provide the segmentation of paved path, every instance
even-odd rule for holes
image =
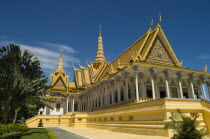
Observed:
[[[58,128],[48,128],[56,135],[57,139],[87,139],[87,138],[80,136],[74,133],[69,132],[65,130]]]
[[[109,130],[93,128],[80,128],[66,127],[62,127],[62,128],[67,130],[78,134],[81,135],[94,139],[170,139],[169,137],[153,136],[139,135],[126,133],[118,132],[114,132]]]

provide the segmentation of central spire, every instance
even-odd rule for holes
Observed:
[[[61,48],[60,55],[58,66],[56,72],[63,73],[64,73],[63,64],[62,51],[62,50]]]
[[[99,30],[98,39],[98,43],[96,55],[94,63],[101,63],[99,64],[106,62],[103,50],[103,45],[102,36],[101,29],[101,25],[99,25]]]

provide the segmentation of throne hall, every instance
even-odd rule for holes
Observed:
[[[171,113],[178,110],[187,116],[192,116],[199,112],[199,128],[206,127],[210,133],[210,101],[207,99],[210,93],[210,73],[207,72],[207,65],[202,71],[191,69],[182,68],[182,62],[179,61],[161,27],[161,17],[160,20],[154,30],[151,24],[148,30],[135,42],[124,51],[121,55],[117,56],[115,60],[110,63],[105,58],[102,36],[101,27],[99,29],[97,49],[94,62],[87,62],[86,66],[78,64],[75,68],[73,64],[74,76],[73,82],[71,82],[63,67],[62,49],[61,51],[57,69],[54,73],[50,74],[50,88],[44,92],[46,98],[51,98],[54,102],[49,104],[52,108],[47,107],[40,109],[38,115],[27,120],[26,124],[31,127],[37,126],[40,119],[42,119],[44,126],[49,127],[51,126],[56,127],[84,127],[99,128],[121,132],[159,136],[172,136],[171,132],[164,129],[164,125],[170,121]]]

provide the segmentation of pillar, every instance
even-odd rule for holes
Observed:
[[[133,69],[135,77],[135,83],[136,97],[137,102],[139,99],[139,94],[138,81],[138,67],[139,66],[135,65],[134,64]]]
[[[167,98],[170,98],[169,83],[168,84],[170,72],[169,70],[165,70],[164,72],[166,80],[165,82],[166,84],[166,90]]]
[[[68,112],[68,109],[69,105],[68,107],[69,100],[68,99],[68,95],[66,95],[67,102],[66,100],[67,104],[66,105],[66,112]]]
[[[191,90],[191,94],[194,99],[195,99],[194,91],[194,87],[193,82],[195,75],[192,73],[190,73],[189,76],[190,86]]]
[[[74,96],[72,96],[72,112],[74,112]]]
[[[156,77],[156,69],[157,68],[153,67],[151,68],[150,69],[151,78],[152,90],[153,100],[157,99],[156,98],[155,92],[155,88],[154,81]]]
[[[207,82],[208,92],[209,98],[210,100],[210,82]]]
[[[117,76],[115,79],[117,82],[117,90],[118,102],[122,101],[121,100],[120,89],[120,85],[121,77]]]
[[[204,85],[206,77],[206,75],[202,75],[199,77],[201,82],[202,94],[203,98],[207,99],[205,98],[207,98]]]
[[[178,78],[179,89],[180,91],[180,96],[183,100],[184,97],[183,96],[182,83],[183,72],[179,72],[176,74]]]
[[[128,100],[128,77],[129,73],[128,72],[124,72],[121,74],[123,74],[125,81],[125,89],[124,93],[125,91],[124,95],[125,99],[123,100]]]
[[[105,100],[105,105],[106,105],[110,104],[108,102],[108,82],[106,80],[105,85],[105,96],[106,94],[105,98],[106,102]]]

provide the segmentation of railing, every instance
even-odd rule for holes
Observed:
[[[152,98],[141,98],[138,100],[135,99],[137,98],[133,98],[131,99],[130,99],[122,101],[107,105],[98,107],[98,108],[93,109],[89,110],[85,110],[84,112],[89,112],[97,110],[106,109],[115,107],[119,106],[128,105],[132,104],[137,103],[145,102],[153,100]]]

